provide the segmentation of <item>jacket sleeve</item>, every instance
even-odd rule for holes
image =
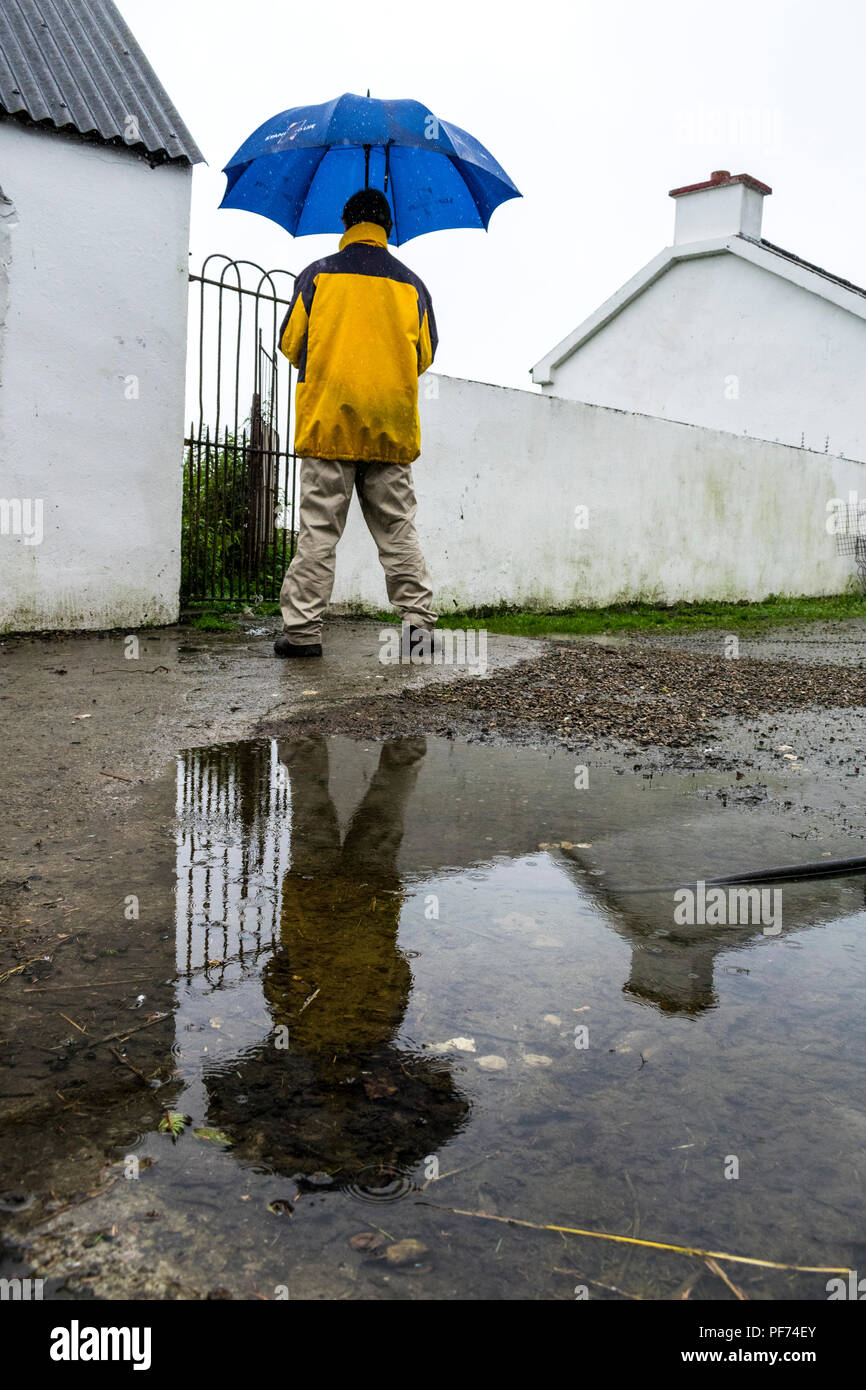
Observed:
[[[431,298],[425,286],[421,283],[418,290],[419,296],[419,337],[417,350],[418,360],[418,375],[420,376],[433,364],[438,344],[438,335]]]
[[[315,292],[315,277],[311,272],[313,267],[308,267],[297,278],[291,303],[280,328],[279,343],[280,349],[297,369],[301,369],[305,359],[309,317]]]

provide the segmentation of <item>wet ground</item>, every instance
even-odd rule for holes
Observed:
[[[555,717],[506,735],[479,702],[527,654],[537,675],[552,654],[545,646],[489,638],[494,676],[461,706],[409,696],[370,728],[375,684],[398,690],[407,673],[378,665],[373,625],[343,624],[332,633],[332,664],[261,664],[268,650],[255,636],[143,635],[136,667],[114,637],[7,643],[3,671],[7,752],[2,900],[3,1168],[0,1197],[8,1232],[2,1272],[43,1275],[50,1297],[571,1298],[585,1285],[592,1298],[736,1297],[723,1275],[696,1256],[536,1228],[560,1226],[795,1265],[853,1267],[863,1260],[862,951],[866,909],[862,876],[783,886],[776,917],[729,925],[676,920],[674,889],[718,874],[864,853],[859,775],[863,709],[834,707],[821,687],[810,705],[715,718],[707,733],[676,748],[581,736]],[[718,1268],[749,1297],[826,1298],[826,1275],[728,1262]]]
[[[858,618],[842,622],[818,621],[787,626],[772,626],[765,624],[767,631],[751,629],[739,636],[740,655],[764,661],[803,662],[858,668],[866,667],[866,621]],[[685,633],[641,633],[640,642],[674,650],[686,650],[694,652],[724,652],[725,641],[731,634],[722,629],[706,629]]]

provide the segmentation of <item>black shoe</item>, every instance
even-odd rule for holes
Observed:
[[[318,643],[302,644],[292,642],[287,635],[281,635],[274,643],[274,651],[276,656],[282,658],[322,658],[322,645]]]

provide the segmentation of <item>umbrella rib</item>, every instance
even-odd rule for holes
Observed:
[[[394,216],[394,229],[395,243],[398,247],[400,245],[398,225],[397,204],[397,200],[393,174],[391,177],[392,197],[392,201]]]
[[[323,148],[320,157],[311,171],[309,179],[305,189],[297,221],[295,227],[295,231],[294,235],[298,235],[297,229],[301,219],[313,182],[327,155],[333,147],[329,145]]]
[[[456,155],[448,154],[447,157],[450,163],[457,173],[465,187],[479,216],[479,222],[485,231],[488,225],[482,219],[475,195],[467,182],[457,161],[460,157]]]

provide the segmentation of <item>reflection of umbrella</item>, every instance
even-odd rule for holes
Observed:
[[[394,224],[390,239],[396,245],[427,232],[449,228],[486,228],[498,204],[521,195],[506,173],[480,142],[458,127],[437,119],[424,104],[411,100],[386,101],[346,94],[326,104],[289,109],[265,122],[243,144],[224,169],[228,183],[221,207],[251,211],[272,219],[294,236],[343,231],[339,213],[348,197],[362,186],[378,186],[389,196]]]

